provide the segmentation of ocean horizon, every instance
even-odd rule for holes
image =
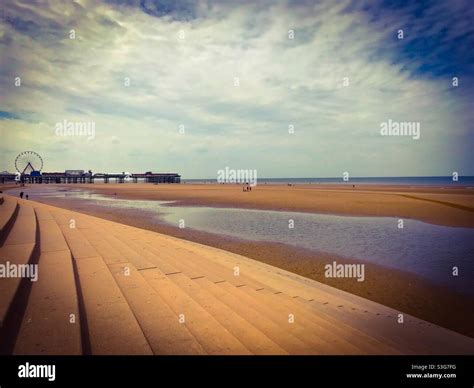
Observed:
[[[424,185],[435,186],[439,185],[462,186],[467,186],[474,185],[474,176],[459,176],[457,181],[454,181],[452,176],[421,176],[417,177],[351,177],[348,181],[344,181],[342,177],[306,178],[257,178],[258,184],[343,184],[352,185],[356,184],[391,185]],[[216,179],[190,179],[182,178],[182,183],[218,183]]]

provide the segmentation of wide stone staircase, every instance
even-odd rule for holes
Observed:
[[[38,355],[117,354],[214,354],[474,354],[474,339],[405,314],[403,323],[398,323],[398,311],[266,264],[222,250],[31,201],[21,200],[4,194],[0,199],[0,266],[34,264],[38,266],[38,280],[34,282],[27,278],[0,277],[0,352],[4,354]]]

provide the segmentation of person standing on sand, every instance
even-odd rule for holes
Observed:
[[[27,193],[26,195],[26,200],[30,199],[29,198],[29,195]]]
[[[23,198],[23,194],[25,193],[21,192],[20,193],[19,195],[22,200]]]

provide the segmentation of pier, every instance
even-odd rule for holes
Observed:
[[[0,183],[11,182],[17,181],[21,183],[48,184],[62,184],[66,183],[79,184],[93,183],[98,180],[108,184],[111,180],[116,183],[124,183],[126,182],[137,183],[141,181],[145,183],[164,184],[177,184],[181,183],[181,176],[176,173],[156,173],[150,172],[129,174],[124,172],[122,173],[97,173],[85,172],[81,170],[67,170],[64,172],[47,172],[41,173],[34,171],[29,174],[24,174],[0,173]]]

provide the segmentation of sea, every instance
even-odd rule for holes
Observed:
[[[420,177],[351,177],[345,182],[342,177],[306,178],[257,178],[258,185],[267,184],[330,184],[353,185],[361,184],[384,185],[434,186],[450,187],[461,186],[468,186],[474,188],[474,176],[459,176],[453,180],[453,176],[424,176]],[[194,183],[213,184],[217,183],[217,179],[212,179],[182,179],[182,183]]]

